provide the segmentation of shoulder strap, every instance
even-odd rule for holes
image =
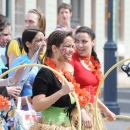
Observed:
[[[22,42],[22,38],[20,37],[18,37],[14,40],[17,40],[21,54],[22,54],[23,45]]]

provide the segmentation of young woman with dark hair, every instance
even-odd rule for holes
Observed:
[[[99,129],[97,127],[94,110],[94,106],[95,96],[100,82],[103,76],[103,75],[100,69],[101,69],[101,65],[98,58],[96,53],[94,49],[95,43],[95,34],[93,30],[88,27],[84,26],[79,28],[78,28],[75,33],[76,43],[75,41],[76,50],[72,57],[71,63],[74,68],[74,75],[76,82],[80,84],[80,88],[86,90],[89,94],[90,99],[88,105],[87,105],[83,108],[81,112],[82,116],[83,125],[90,128],[90,130],[95,130]],[[115,114],[108,109],[99,99],[98,101],[98,106],[104,113],[106,115],[108,120],[111,121],[115,119]],[[98,114],[98,118],[100,123],[102,123],[99,125],[102,125],[102,130],[104,130],[104,126],[102,121],[101,114]],[[85,130],[84,127],[83,129]]]
[[[35,123],[31,128],[32,129],[38,129],[42,126],[43,129],[50,129],[54,127],[60,128],[64,130],[66,127],[66,129],[70,129],[70,121],[69,116],[71,112],[71,111],[75,106],[75,102],[74,97],[70,94],[69,93],[75,90],[73,83],[68,81],[68,84],[65,84],[59,76],[51,71],[45,68],[42,68],[38,73],[35,79],[33,86],[33,90],[32,103],[34,107],[34,108],[37,112],[41,111],[43,120],[45,117],[46,123],[44,124],[36,124],[38,126],[35,126]],[[74,39],[72,33],[73,32],[69,32],[57,30],[53,32],[52,32],[48,38],[47,43],[47,50],[46,55],[47,57],[44,64],[56,70],[61,73],[61,75],[69,74],[68,75],[67,80],[70,81],[69,78],[71,77],[69,73],[65,70],[65,62],[68,62],[71,58],[74,51],[74,45],[75,47]],[[55,124],[51,125],[53,121],[54,123]]]

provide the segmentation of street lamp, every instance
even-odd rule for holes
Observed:
[[[113,40],[113,0],[107,0],[108,2],[108,41],[105,43],[104,48],[104,72],[106,73],[110,68],[111,67],[116,63],[117,57],[117,46],[115,42]],[[120,113],[120,109],[117,102],[117,69],[115,68],[108,76],[104,82],[104,102],[107,107],[113,112],[117,115]]]

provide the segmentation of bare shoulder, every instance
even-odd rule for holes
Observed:
[[[66,62],[65,63],[65,69],[70,73],[73,75],[74,73],[74,69],[72,65],[70,63]]]

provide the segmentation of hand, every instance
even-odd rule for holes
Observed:
[[[108,109],[103,113],[106,115],[108,121],[113,121],[117,118],[115,118],[115,114]]]
[[[68,84],[63,84],[62,87],[61,91],[62,95],[64,95],[68,94],[73,91],[75,90],[74,85],[70,82],[66,83]]]
[[[21,87],[15,86],[13,87],[7,87],[7,89],[9,96],[11,96],[15,98],[15,99],[20,96],[21,90],[22,90]]]
[[[91,128],[92,126],[92,120],[91,119],[87,114],[85,110],[86,109],[82,109],[81,111],[81,115],[83,124],[86,128]]]

